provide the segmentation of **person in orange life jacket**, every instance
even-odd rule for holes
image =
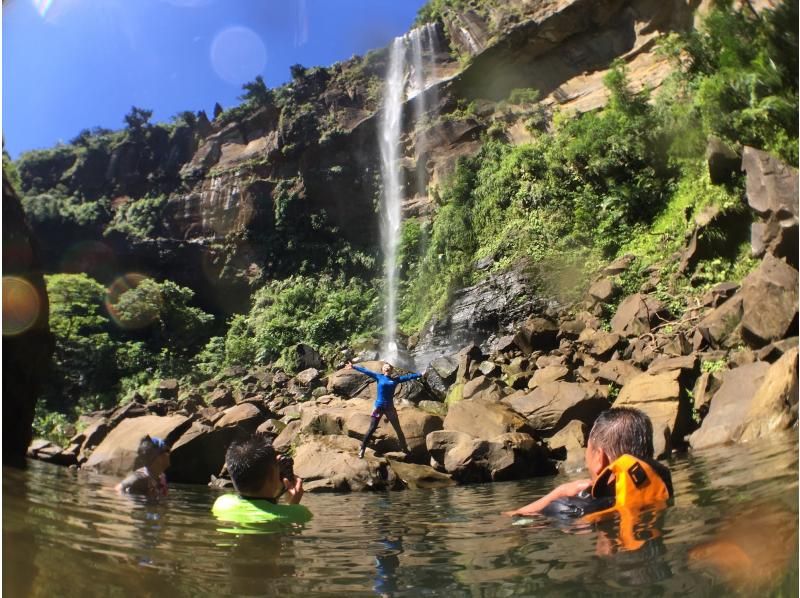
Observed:
[[[403,382],[421,378],[422,374],[414,373],[391,377],[394,369],[391,364],[384,362],[380,374],[349,362],[346,365],[346,369],[354,369],[374,379],[377,383],[376,398],[369,428],[363,439],[358,455],[362,459],[368,443],[380,421],[381,417],[385,415],[397,434],[402,449],[405,453],[409,452],[405,437],[401,428],[398,416],[393,401],[394,392],[397,386]]]
[[[551,516],[580,517],[606,511],[618,507],[639,508],[648,504],[664,503],[673,496],[671,476],[668,468],[653,459],[653,434],[652,423],[647,415],[635,408],[621,407],[607,410],[598,417],[590,433],[585,453],[585,459],[590,478],[562,484],[543,497],[521,508],[502,513],[511,516],[526,516],[540,513]]]
[[[144,494],[151,498],[167,496],[167,482],[165,472],[170,464],[170,448],[161,438],[145,435],[140,441],[134,463],[135,470],[114,487],[119,493],[134,494]]]

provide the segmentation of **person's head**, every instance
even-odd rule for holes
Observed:
[[[225,461],[227,469],[236,490],[240,495],[257,497],[276,498],[282,490],[283,486],[280,475],[276,452],[269,439],[261,435],[255,435],[246,440],[232,443],[226,453]]]
[[[586,464],[593,481],[605,467],[624,454],[629,454],[640,459],[652,459],[654,451],[653,444],[653,431],[652,424],[648,416],[640,410],[627,407],[611,408],[599,415],[592,428],[587,443],[585,455]]]
[[[382,366],[381,371],[385,376],[391,376],[394,370],[393,366],[389,363],[388,362],[384,362]]]
[[[146,435],[140,440],[137,450],[137,454],[135,462],[135,468],[146,467],[153,473],[158,475],[164,472],[170,466],[170,447],[163,439]]]

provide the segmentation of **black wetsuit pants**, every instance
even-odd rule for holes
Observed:
[[[387,419],[394,429],[399,441],[401,447],[403,451],[408,452],[408,448],[405,437],[401,428],[397,412],[393,405],[387,408],[376,408],[372,413],[370,425],[364,438],[361,447],[362,452],[365,450],[370,439],[380,423],[381,417],[385,415]]]

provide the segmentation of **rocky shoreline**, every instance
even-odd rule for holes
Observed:
[[[355,455],[368,426],[376,388],[366,376],[344,368],[326,374],[313,348],[301,346],[298,355],[303,369],[296,375],[268,368],[231,368],[196,388],[182,389],[176,380],[161,380],[156,401],[135,400],[122,407],[81,417],[78,432],[65,448],[38,439],[29,448],[28,457],[120,477],[131,469],[138,439],[145,433],[165,437],[173,446],[170,481],[226,486],[222,473],[225,449],[235,438],[255,433],[272,435],[275,446],[294,453],[295,469],[311,492],[376,490],[509,480],[580,469],[587,432],[598,414],[611,406],[631,405],[646,412],[654,422],[656,456],[666,458],[673,452],[727,443],[748,442],[796,427],[798,395],[798,172],[761,151],[746,147],[740,164],[747,176],[747,202],[754,216],[751,231],[752,254],[762,262],[739,283],[721,282],[676,319],[654,291],[665,274],[657,264],[649,269],[650,279],[636,292],[620,299],[620,281],[633,259],[626,255],[599,271],[582,302],[527,319],[510,333],[432,360],[422,380],[404,384],[397,395],[398,413],[411,453],[404,455],[390,426],[382,422],[363,461]],[[711,209],[695,216],[695,225],[682,254],[673,256],[680,272],[705,252],[703,231],[719,215]],[[709,156],[712,180],[739,166],[738,160],[725,162],[712,150]],[[379,369],[378,362],[362,361],[364,366]]]

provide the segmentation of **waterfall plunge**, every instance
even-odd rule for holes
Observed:
[[[401,158],[400,138],[403,130],[403,105],[409,96],[417,95],[425,90],[426,81],[424,61],[432,74],[435,51],[435,26],[427,25],[394,39],[391,47],[385,82],[383,111],[379,129],[383,191],[381,206],[381,239],[384,258],[384,273],[386,293],[386,308],[384,314],[384,334],[381,352],[382,359],[395,362],[399,356],[396,335],[397,331],[397,308],[398,280],[397,253],[402,221],[402,208],[404,183],[399,162]],[[425,97],[421,95],[415,104],[414,117],[417,123],[426,112]],[[417,136],[415,147],[418,161],[425,150],[424,138],[420,132]],[[417,192],[422,195],[425,191],[425,177],[417,174]],[[424,53],[423,37],[428,43],[428,55]],[[412,72],[409,83],[410,89],[406,90],[408,70]],[[410,49],[411,61],[407,61],[407,54]]]

